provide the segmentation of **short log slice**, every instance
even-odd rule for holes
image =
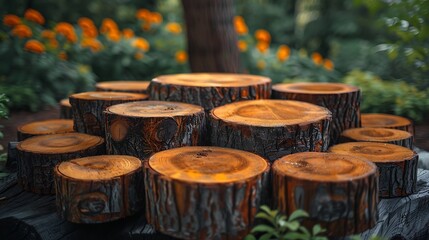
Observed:
[[[271,161],[292,153],[310,151],[314,151],[318,152],[327,150],[329,142],[329,125],[331,121],[331,112],[325,108],[308,103],[288,100],[253,100],[233,103],[213,109],[210,114],[211,120],[211,144],[215,146],[226,147],[244,150],[255,153]]]
[[[55,167],[55,180],[57,211],[62,218],[75,223],[100,223],[107,222],[130,216],[144,208],[144,188],[142,166],[142,162],[137,158],[131,156],[115,155],[101,155],[75,159],[61,163]]]
[[[371,228],[377,223],[378,184],[377,169],[374,164],[360,157],[331,153],[304,152],[286,156],[274,162],[272,169],[273,177],[273,202],[275,208],[289,215],[297,209],[303,209],[309,213],[309,219],[303,223],[310,226],[318,224],[327,229],[327,236],[332,237],[341,237],[359,233]]]
[[[161,76],[153,79],[149,87],[150,99],[153,100],[172,101],[183,102],[202,106],[207,111],[219,106],[229,103],[243,100],[264,99],[270,98],[271,92],[271,79],[262,76],[239,74],[209,73],[192,73],[190,74],[181,74]]]
[[[76,131],[93,135],[104,136],[104,132],[105,124],[103,111],[108,107],[112,105],[128,102],[145,100],[149,97],[144,94],[113,92],[84,92],[82,93],[74,94],[69,97],[73,110],[74,127]]]
[[[402,130],[407,131],[414,135],[414,126],[412,121],[411,120],[404,117],[393,115],[388,114],[370,113],[363,113],[365,114],[361,114],[361,119],[362,127],[367,128],[365,127],[380,128],[388,128]]]
[[[383,128],[355,128],[349,129],[344,131],[341,135],[341,142],[372,142],[389,143],[409,148],[409,149],[413,149],[413,135],[406,131],[393,129]]]
[[[269,165],[267,161],[259,156],[254,154],[238,150],[214,147],[183,147],[163,151],[155,154],[144,164],[147,209],[146,213],[148,222],[161,232],[168,235],[183,239],[243,239],[249,231],[262,200],[264,191],[267,190]]]
[[[138,93],[147,94],[147,89],[150,83],[150,81],[104,81],[106,82],[102,82],[96,83],[96,91],[106,91],[123,92]]]
[[[391,144],[368,142],[354,142],[352,143],[346,143],[335,145],[328,150],[331,152],[345,154],[363,157],[373,162],[377,165],[379,173],[379,189],[380,197],[386,198],[407,196],[415,192],[416,192],[418,156],[415,152],[407,148]]]
[[[30,191],[41,194],[55,194],[53,172],[54,166],[61,162],[76,158],[104,154],[105,150],[104,139],[96,136],[78,133],[66,133],[64,134],[46,135],[29,138],[19,143],[17,147],[18,155],[17,161],[18,169],[17,175],[18,177],[18,182],[26,191]]]
[[[360,107],[361,95],[359,87],[338,83],[292,83],[290,84],[277,84],[272,87],[272,94],[274,99],[281,99],[302,101],[311,103],[325,107],[332,112],[332,120],[330,132],[330,141],[331,145],[335,144],[339,142],[340,134],[347,129],[360,127]]]
[[[107,108],[105,112],[106,126],[106,136],[107,150],[108,154],[118,154],[131,155],[139,158],[144,159],[159,151],[182,146],[193,146],[200,145],[204,142],[206,135],[206,126],[205,113],[204,109],[200,106],[177,102],[155,101],[140,101],[115,105]]]
[[[65,119],[51,119],[47,120],[39,121],[28,123],[17,127],[17,137],[18,141],[21,141],[31,137],[36,136],[54,134],[67,133],[74,132],[73,127],[73,120]]]
[[[60,108],[60,118],[63,119],[71,119],[73,118],[72,107],[68,98],[66,99],[61,100],[59,104]]]

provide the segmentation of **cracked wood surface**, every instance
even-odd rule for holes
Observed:
[[[73,127],[73,120],[65,119],[50,119],[48,120],[38,121],[27,123],[17,127],[17,141],[21,141],[34,136],[67,133],[74,132]]]
[[[370,113],[362,113],[361,116],[361,122],[362,127],[367,128],[365,127],[380,128],[389,128],[407,131],[414,135],[414,125],[412,121],[411,120],[404,117],[393,115],[388,114]]]
[[[394,129],[382,128],[355,128],[349,129],[344,131],[341,135],[341,142],[373,142],[388,143],[393,144],[411,149],[413,149],[413,135],[406,131]]]
[[[100,82],[96,83],[95,88],[96,86],[96,91],[106,91],[123,92],[138,93],[147,94],[147,89],[150,83],[150,81],[106,81],[104,82]]]

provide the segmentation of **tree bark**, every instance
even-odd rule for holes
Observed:
[[[377,220],[378,188],[378,180],[376,172],[376,166],[370,162],[362,158],[340,154],[328,153],[315,153],[307,152],[286,156],[276,161],[272,166],[274,207],[289,215],[297,209],[303,209],[309,213],[309,219],[304,221],[304,225],[312,226],[318,224],[327,229],[327,237],[343,237],[354,234],[360,233],[374,226]]]
[[[237,45],[238,38],[233,25],[234,11],[234,2],[229,0],[182,0],[186,25],[188,53],[189,53],[189,60],[192,72],[227,72],[236,73],[241,72],[240,65],[239,51]]]
[[[68,98],[60,101],[59,106],[60,104],[60,118],[63,119],[73,119],[73,117],[72,108]]]
[[[66,133],[74,132],[73,127],[73,121],[66,119],[49,119],[51,120],[46,120],[28,123],[17,127],[17,140],[22,141],[28,138],[35,136]]]
[[[404,117],[387,114],[369,113],[365,113],[367,114],[362,114],[361,119],[362,123],[362,127],[367,128],[365,127],[380,128],[388,128],[402,130],[406,131],[414,135],[414,125],[412,121],[411,120]]]
[[[406,131],[393,129],[381,128],[356,128],[350,129],[344,131],[341,136],[341,142],[373,142],[388,143],[393,144],[411,149],[413,149],[413,135]]]
[[[147,94],[147,89],[150,83],[150,81],[108,81],[104,82],[100,82],[96,84],[96,91],[105,91],[124,92],[125,92]]]

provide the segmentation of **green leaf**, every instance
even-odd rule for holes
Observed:
[[[254,227],[251,231],[251,233],[260,232],[273,232],[276,230],[272,227],[267,225],[261,224],[262,225],[258,225]]]
[[[270,238],[274,235],[271,233],[267,233],[263,235],[258,239],[261,240],[267,240],[272,239]]]
[[[326,230],[322,228],[319,224],[317,224],[313,226],[312,232],[313,236],[317,236],[318,234],[326,231]]]
[[[263,212],[260,212],[256,214],[255,217],[257,218],[264,219],[270,222],[271,224],[276,225],[275,219],[269,215]]]
[[[256,240],[256,237],[250,234],[248,235],[243,239],[246,240]]]
[[[299,209],[295,211],[289,216],[289,221],[291,221],[295,220],[299,218],[309,217],[309,214],[303,210]]]
[[[301,233],[294,232],[290,232],[286,234],[285,234],[282,239],[289,240],[308,240],[309,238],[310,237],[306,235]]]
[[[285,226],[291,230],[291,231],[295,231],[299,229],[300,225],[301,224],[297,221],[294,221],[290,222],[285,222]]]

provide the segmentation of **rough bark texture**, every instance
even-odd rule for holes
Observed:
[[[56,164],[65,161],[76,158],[104,154],[105,150],[104,140],[101,138],[93,136],[89,136],[85,134],[69,133],[70,134],[60,134],[63,136],[69,136],[72,134],[78,138],[87,138],[85,137],[97,138],[97,142],[94,144],[89,144],[66,152],[61,152],[61,146],[58,147],[59,152],[57,153],[45,150],[40,151],[26,148],[28,147],[23,147],[26,141],[34,139],[39,140],[40,143],[47,142],[49,141],[49,137],[59,135],[42,136],[31,138],[23,141],[18,144],[17,150],[18,182],[24,190],[40,194],[55,194],[53,170]],[[55,145],[55,141],[50,141],[51,144]]]
[[[227,72],[236,73],[240,72],[240,64],[239,51],[237,45],[237,36],[233,25],[234,11],[234,2],[229,0],[182,0],[186,25],[187,39],[187,44],[191,69],[194,72]]]
[[[17,129],[17,140],[22,141],[28,138],[35,136],[66,133],[74,132],[73,127],[73,121],[64,119],[51,119],[48,120],[33,122],[19,126]]]
[[[314,167],[312,162],[313,155],[308,159],[303,158],[287,163],[282,162],[282,160],[292,156],[290,155],[276,161],[273,166],[273,198],[274,208],[278,209],[288,215],[298,209],[303,209],[309,213],[309,219],[303,222],[306,225],[311,226],[315,224],[319,224],[327,230],[326,234],[330,237],[343,237],[354,234],[360,233],[373,227],[377,220],[378,215],[377,211],[378,197],[378,180],[376,172],[376,167],[372,164],[371,171],[365,173],[363,170],[359,175],[350,174],[349,179],[341,177],[362,166],[354,165],[359,161],[369,165],[370,163],[362,159],[345,155],[340,155],[340,158],[349,160],[347,164],[353,167],[348,166],[343,169],[338,170],[336,164],[329,164],[334,158],[324,156],[317,160],[322,162],[319,167]],[[303,171],[311,173],[304,177],[298,176],[292,172],[287,172],[277,167],[282,164],[288,165],[285,168],[295,168],[295,171]],[[323,179],[317,179],[320,175]],[[335,179],[330,174],[335,175]],[[319,169],[322,173],[318,174]],[[300,153],[299,155],[308,153]],[[365,171],[369,171],[366,167]]]
[[[413,149],[413,145],[414,139],[412,134],[406,131],[402,130],[381,128],[356,128],[354,129],[349,129],[343,132],[341,136],[341,142],[376,142],[393,144],[411,149]]]
[[[96,91],[105,91],[124,92],[125,92],[147,94],[147,89],[150,83],[150,81],[109,81],[105,82],[98,82],[95,87],[96,87]]]
[[[144,195],[143,174],[140,160],[133,157],[134,161],[138,161],[140,167],[134,170],[118,176],[113,176],[108,179],[77,179],[72,176],[66,176],[61,170],[61,164],[57,165],[54,170],[55,174],[56,201],[57,209],[60,217],[74,223],[100,223],[107,222],[127,217],[132,215],[144,208]],[[95,161],[92,171],[98,171],[101,176],[109,170],[102,170],[109,163],[105,161],[106,156],[91,157],[91,161]],[[108,156],[119,162],[123,160],[117,156]],[[78,164],[84,158],[72,160],[73,164]],[[80,165],[87,168],[91,168],[90,164],[86,163]],[[77,170],[75,176],[80,176]],[[118,165],[114,171],[118,171]],[[132,158],[128,155],[127,158]]]
[[[345,130],[351,128],[356,128],[361,126],[360,119],[360,106],[361,96],[360,89],[355,87],[343,84],[339,84],[313,83],[309,84],[303,83],[299,83],[295,84],[278,84],[273,86],[272,94],[274,99],[281,99],[302,101],[311,103],[325,107],[332,112],[332,121],[330,129],[330,145],[333,145],[339,142],[340,135]]]
[[[404,117],[393,115],[388,114],[370,113],[364,113],[361,117],[362,127],[367,128],[365,127],[376,128],[388,128],[401,130],[406,131],[414,135],[414,131],[415,131],[413,122],[411,120]]]
[[[68,98],[66,99],[61,100],[59,104],[60,108],[60,118],[63,119],[73,119],[73,117],[72,108]]]
[[[122,154],[134,156],[143,160],[157,152],[168,149],[185,146],[194,146],[201,145],[205,142],[206,134],[206,125],[205,112],[201,107],[182,103],[171,103],[155,101],[148,101],[144,103],[138,102],[127,104],[122,104],[124,107],[117,111],[112,108],[108,108],[105,113],[106,125],[106,141],[108,154]],[[175,113],[173,109],[177,109],[181,111],[187,108],[194,109],[183,113]],[[158,107],[158,110],[149,112],[152,106]],[[133,115],[137,111],[141,111],[140,116]],[[141,110],[133,110],[133,108],[140,108]],[[145,103],[146,108],[142,109]]]

